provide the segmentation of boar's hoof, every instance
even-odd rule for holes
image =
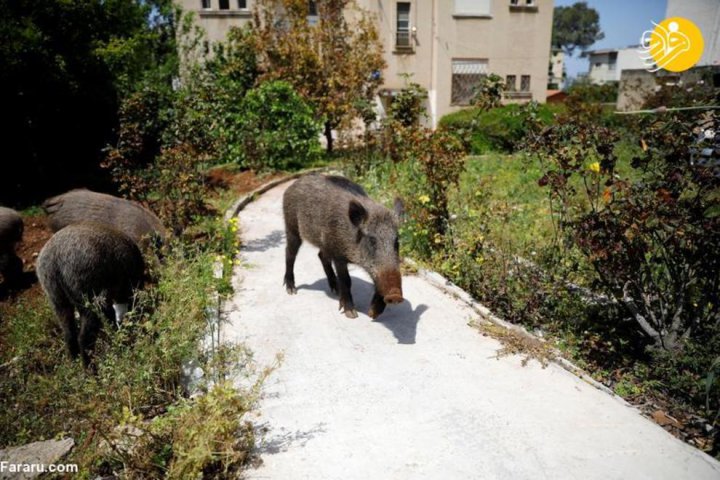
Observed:
[[[293,295],[297,294],[297,288],[293,286],[287,286],[286,289],[287,293],[291,295]]]
[[[345,302],[341,299],[339,307],[339,310],[344,313],[347,318],[357,318],[358,316],[357,312],[352,302]]]

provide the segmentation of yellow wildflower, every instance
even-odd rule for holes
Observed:
[[[418,200],[423,204],[426,204],[430,202],[430,199],[428,195],[423,195],[425,194],[418,196]]]
[[[600,173],[600,165],[598,161],[591,163],[588,167],[589,170],[595,173]]]

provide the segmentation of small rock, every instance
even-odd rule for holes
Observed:
[[[29,479],[38,478],[43,472],[39,469],[43,467],[47,468],[50,464],[58,464],[59,461],[68,454],[75,444],[73,438],[66,438],[61,440],[56,440],[40,441],[17,447],[10,447],[0,451],[0,462],[8,462],[5,471],[0,470],[0,479]],[[34,466],[35,471],[24,471]],[[12,466],[17,466],[17,469],[13,469]]]

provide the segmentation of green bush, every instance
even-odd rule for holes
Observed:
[[[319,141],[321,125],[317,120],[313,110],[295,91],[289,83],[282,81],[265,82],[247,93],[235,118],[234,127],[223,131],[226,141],[228,159],[238,161],[242,166],[257,170],[299,168],[317,159],[321,152]]]
[[[444,116],[440,121],[439,125],[461,137],[472,154],[483,154],[494,151],[499,152],[513,152],[521,147],[527,132],[527,122],[529,113],[534,107],[511,104],[485,111],[479,108],[464,109]],[[552,123],[555,113],[560,111],[563,107],[551,105],[538,105],[536,109],[537,121],[544,125]]]

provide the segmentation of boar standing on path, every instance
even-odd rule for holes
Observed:
[[[69,225],[90,222],[108,226],[129,236],[139,245],[146,246],[148,241],[156,240],[165,241],[167,237],[166,231],[159,218],[149,210],[134,202],[109,195],[86,190],[72,190],[61,195],[48,199],[42,204],[49,217],[50,228],[55,232]]]
[[[68,352],[74,358],[80,354],[86,367],[90,364],[91,355],[102,321],[96,312],[101,311],[111,321],[115,320],[119,325],[133,296],[133,289],[141,287],[145,267],[139,248],[132,238],[122,233],[102,225],[89,223],[68,226],[54,235],[42,249],[37,260],[37,274],[41,284],[49,299],[62,327]],[[79,313],[79,329],[75,317],[75,311]]]
[[[320,249],[319,256],[332,291],[340,295],[340,308],[348,318],[356,318],[357,314],[351,293],[351,281],[347,267],[348,263],[357,264],[366,270],[374,282],[375,291],[368,314],[375,319],[384,311],[386,304],[395,304],[403,302],[398,244],[398,226],[402,204],[396,199],[395,213],[370,199],[360,186],[343,177],[312,174],[300,178],[285,191],[283,205],[287,239],[285,285],[289,294],[295,294],[294,262],[302,241],[306,240]]]
[[[0,206],[0,274],[3,278],[3,282],[7,285],[17,285],[21,279],[23,274],[23,263],[16,253],[16,245],[21,241],[23,233],[24,227],[23,221],[20,215],[14,210]]]

